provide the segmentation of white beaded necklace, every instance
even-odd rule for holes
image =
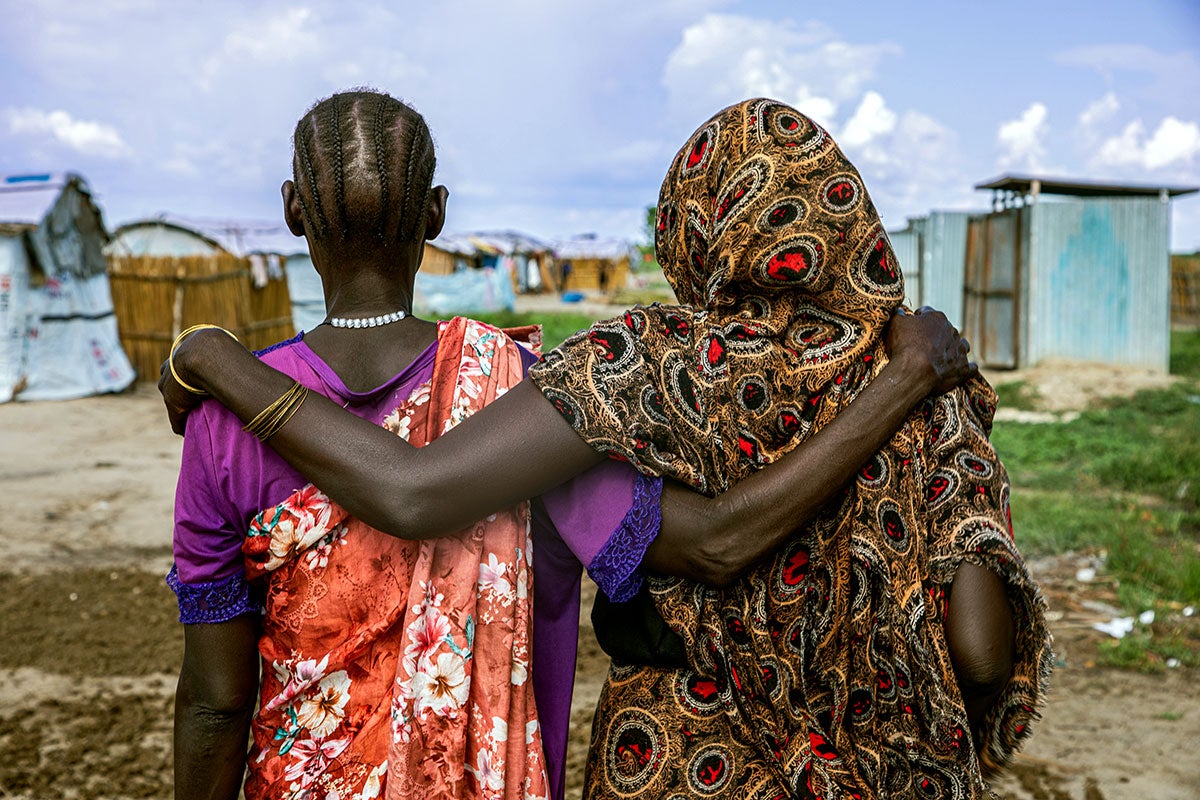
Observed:
[[[328,322],[331,326],[339,328],[370,328],[389,324],[404,319],[408,313],[402,309],[385,315],[363,318],[329,317]]]

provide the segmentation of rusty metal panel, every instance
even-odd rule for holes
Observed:
[[[964,282],[964,331],[971,341],[981,365],[994,368],[1014,368],[1019,364],[1021,311],[1020,294],[1022,263],[1022,209],[1011,209],[991,214],[973,216],[968,220]]]
[[[1156,198],[1090,198],[1061,202],[1043,202],[1032,207],[1028,243],[1030,255],[1029,316],[1029,342],[1023,363],[1033,364],[1048,357],[1128,365],[1166,371],[1169,359],[1169,204]]]

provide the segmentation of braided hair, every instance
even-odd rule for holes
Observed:
[[[422,229],[422,219],[429,202],[436,161],[431,133],[423,117],[408,104],[379,91],[361,89],[335,94],[314,104],[298,122],[294,134],[294,181],[306,228],[314,238],[341,241],[368,234],[383,240],[397,235],[402,242],[416,243]]]

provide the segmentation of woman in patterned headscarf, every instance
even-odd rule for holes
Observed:
[[[613,668],[597,716],[587,785],[591,797],[708,794],[736,785],[738,796],[895,797],[975,797],[984,794],[982,776],[1005,761],[1025,732],[1043,693],[1050,653],[1040,598],[1011,539],[1006,472],[987,441],[996,396],[980,378],[927,403],[865,467],[843,498],[768,561],[722,592],[681,580],[658,580],[652,587],[658,610],[684,641],[689,669]],[[885,361],[882,332],[903,298],[903,280],[887,237],[858,173],[822,127],[786,105],[759,98],[725,109],[700,128],[675,158],[660,191],[656,237],[657,257],[683,306],[640,308],[567,342],[531,371],[531,377],[593,447],[624,457],[646,472],[669,476],[714,494],[781,456],[828,423],[876,376]],[[969,746],[970,721],[955,676],[946,630],[951,585],[963,564],[974,579],[1001,578],[1016,626],[1014,665],[997,698],[974,719],[977,747]]]
[[[736,792],[737,796],[972,797],[983,794],[983,774],[1011,754],[1041,700],[1049,652],[1040,601],[1011,539],[1007,516],[1007,479],[986,438],[995,397],[978,379],[966,388],[927,400],[834,503],[749,574],[720,591],[682,580],[654,584],[654,603],[682,641],[683,663],[661,668],[620,666],[611,672],[597,717],[587,788],[592,796],[658,796]],[[531,372],[531,378],[420,452],[313,397],[271,441],[271,446],[353,513],[383,530],[410,537],[435,535],[552,486],[607,454],[714,495],[788,453],[814,445],[870,397],[886,391],[902,358],[888,363],[884,330],[904,295],[900,271],[860,178],[824,130],[792,108],[756,99],[724,110],[698,131],[675,159],[663,188],[658,217],[657,253],[682,305],[638,308],[570,339]],[[182,375],[249,421],[289,384],[219,335],[196,334],[175,356]],[[840,481],[853,441],[843,438],[797,492]],[[191,402],[168,381],[165,390],[177,424]],[[612,558],[652,563],[645,542]]]

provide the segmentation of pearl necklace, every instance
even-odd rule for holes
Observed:
[[[406,311],[402,309],[388,314],[365,318],[330,317],[327,322],[332,326],[338,328],[370,328],[389,324],[404,319],[407,315]]]

